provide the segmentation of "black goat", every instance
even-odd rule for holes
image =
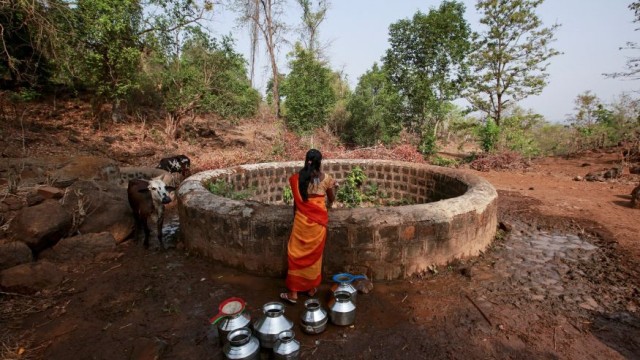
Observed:
[[[171,173],[180,173],[185,177],[190,171],[190,160],[187,156],[183,155],[178,155],[173,157],[169,157],[161,159],[159,165],[156,167],[162,169]]]

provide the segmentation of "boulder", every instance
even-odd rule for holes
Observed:
[[[42,186],[37,189],[37,193],[45,199],[60,199],[64,196],[64,191],[58,188],[50,186]]]
[[[0,288],[4,289],[7,291],[26,294],[33,293],[48,288],[54,287],[60,284],[64,278],[64,273],[55,265],[46,261],[39,261],[31,263],[19,265],[0,272]]]
[[[31,250],[25,243],[18,241],[14,241],[6,243],[0,244],[0,271],[25,263],[29,263],[33,261],[33,255]]]
[[[33,206],[41,203],[46,199],[36,192],[31,192],[26,195],[26,202],[27,206]]]
[[[10,232],[15,239],[24,242],[36,253],[54,245],[62,238],[67,235],[72,225],[72,216],[61,205],[57,200],[46,200],[40,204],[30,207],[22,208],[16,215],[10,226]]]
[[[149,167],[120,167],[120,187],[127,188],[129,180],[136,179],[140,179],[149,180],[155,178],[160,178],[167,185],[175,186],[179,185],[180,179],[176,177],[172,176],[172,174],[162,169]]]
[[[631,201],[630,206],[633,208],[640,208],[640,185],[639,185],[633,189],[631,193]]]
[[[366,294],[367,294],[372,291],[374,286],[372,281],[368,279],[361,279],[353,282],[353,285],[355,289],[361,293]]]
[[[74,158],[63,167],[54,171],[50,176],[54,180],[53,185],[57,187],[66,187],[78,180],[96,180],[116,182],[119,180],[120,176],[119,168],[116,162],[110,159],[100,157],[88,156],[80,156]]]
[[[93,260],[99,253],[112,251],[116,248],[116,243],[112,234],[108,232],[101,233],[93,233],[84,235],[80,235],[60,240],[54,247],[45,250],[39,255],[39,259],[43,259],[55,261]]]
[[[65,209],[75,217],[78,225],[77,230],[81,234],[109,232],[119,244],[132,234],[135,225],[131,209],[129,205],[126,190],[113,183],[101,181],[87,181],[83,180],[76,182],[68,188],[62,201]]]

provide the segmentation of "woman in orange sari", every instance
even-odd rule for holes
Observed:
[[[298,292],[306,292],[310,296],[314,296],[321,281],[322,258],[327,234],[328,213],[327,208],[331,206],[335,198],[334,188],[336,184],[334,179],[321,171],[322,154],[317,149],[312,149],[307,152],[304,167],[298,173],[291,176],[289,180],[294,200],[294,222],[288,245],[288,271],[286,281],[288,292],[279,294],[282,299],[295,304],[298,296]],[[325,195],[328,201],[325,203]]]

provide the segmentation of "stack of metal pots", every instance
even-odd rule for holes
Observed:
[[[263,315],[254,322],[253,327],[256,335],[260,341],[261,346],[266,349],[272,349],[278,339],[278,335],[285,330],[292,330],[293,326],[293,322],[288,319],[284,314],[284,304],[277,302],[269,302],[263,306]]]
[[[223,347],[223,352],[226,359],[237,360],[256,360],[260,359],[260,344],[258,339],[254,336],[249,328],[239,328],[241,329],[236,329],[230,332],[227,337],[227,341]]]
[[[273,349],[273,355],[276,360],[294,360],[299,358],[300,352],[301,347],[299,342],[295,338],[295,333],[291,330],[285,330],[278,335],[278,339],[275,343]]]

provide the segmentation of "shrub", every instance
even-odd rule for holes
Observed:
[[[348,175],[345,182],[340,186],[336,195],[338,200],[351,208],[359,206],[364,200],[364,195],[360,189],[361,185],[365,182],[367,178],[363,171],[360,167],[355,167]]]
[[[458,165],[459,162],[455,159],[446,158],[439,156],[435,156],[430,160],[431,164],[438,166],[448,167],[452,167]]]
[[[229,183],[223,179],[218,179],[205,182],[205,187],[212,193],[216,195],[229,198],[235,200],[243,200],[249,198],[251,195],[251,189],[249,189],[238,191],[235,190],[232,184]]]

